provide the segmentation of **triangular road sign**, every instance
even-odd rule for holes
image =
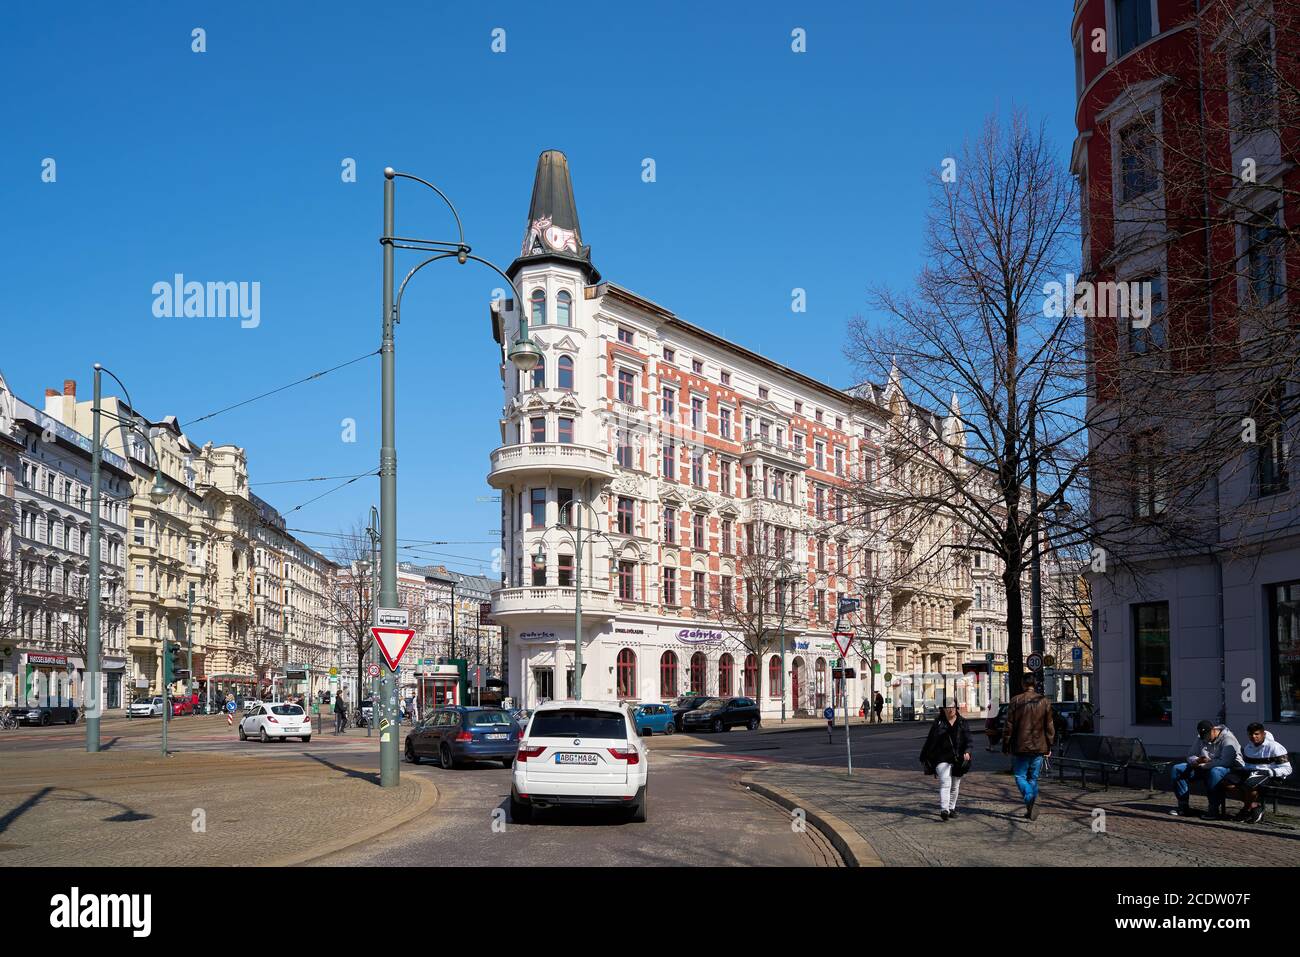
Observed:
[[[855,636],[853,632],[833,632],[833,637],[842,655],[847,657]]]
[[[415,633],[412,629],[377,627],[371,627],[372,634],[391,670],[395,670],[402,656],[412,640]]]

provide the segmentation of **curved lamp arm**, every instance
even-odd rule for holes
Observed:
[[[114,428],[130,428],[144,439],[154,458],[155,466],[154,485],[149,494],[152,502],[157,506],[167,499],[168,493],[161,470],[161,460],[152,438],[144,429],[136,417],[126,419],[113,413],[106,412],[101,408],[99,413],[115,420],[119,424],[108,430],[108,434],[112,434]],[[126,397],[127,403],[134,413],[135,406],[125,385],[113,372],[99,363],[95,363],[93,367],[96,372],[105,372],[117,383]],[[124,431],[123,436],[124,447],[126,436]],[[101,449],[103,443],[101,438]]]
[[[456,222],[459,239],[459,247],[467,251],[469,247],[465,245],[464,238],[463,226],[457,210],[445,193],[428,181],[414,175],[396,171],[389,166],[384,172],[385,177],[389,179],[400,178],[410,179],[428,187],[440,196],[449,208]]]

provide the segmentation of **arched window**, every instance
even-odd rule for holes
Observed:
[[[782,690],[782,681],[781,660],[780,656],[774,655],[769,659],[768,695],[773,696],[779,694]]]
[[[820,710],[825,707],[826,699],[827,663],[825,658],[820,657],[816,660],[815,667],[815,688],[816,698],[815,705],[816,709]]]
[[[690,671],[690,693],[694,695],[700,695],[705,693],[705,680],[706,658],[702,652],[697,652],[692,655]]]
[[[563,326],[572,326],[571,307],[572,300],[570,293],[566,291],[560,291],[557,295],[557,324]]]
[[[531,388],[536,389],[541,389],[545,388],[545,363],[544,356],[538,356],[538,363],[531,373]]]
[[[719,661],[718,678],[719,695],[725,697],[732,695],[733,668],[734,669],[732,655],[724,653]]]
[[[673,651],[665,651],[661,657],[660,668],[660,697],[665,700],[677,697],[678,658]]]
[[[564,390],[573,390],[574,386],[574,362],[572,357],[567,355],[561,355],[558,360],[557,371],[557,388]]]
[[[533,291],[530,298],[530,325],[537,326],[546,325],[546,294],[543,289],[539,288]]]
[[[636,697],[636,655],[631,649],[625,648],[618,654],[617,665],[617,694],[620,699]]]
[[[748,697],[758,697],[759,664],[757,655],[751,653],[746,657],[744,667],[744,683],[743,694]]]

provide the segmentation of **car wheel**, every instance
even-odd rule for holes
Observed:
[[[648,815],[648,784],[642,791],[641,798],[634,806],[631,813],[631,820],[635,823],[646,823]]]
[[[416,754],[412,742],[408,740],[405,746],[405,758],[408,763],[415,764],[421,764],[419,757]]]
[[[514,760],[513,757],[501,758],[502,766],[507,769],[512,768]]]
[[[306,735],[301,737],[302,743],[309,743],[311,739],[311,735]]]
[[[528,802],[518,800],[512,792],[510,799],[510,818],[512,822],[524,824],[531,822],[533,815],[533,806]]]
[[[78,713],[74,711],[69,718],[67,723],[74,726],[77,722],[79,717]]]
[[[719,719],[718,719],[713,722],[712,726],[712,730],[716,733],[722,733],[725,729],[723,722]]]
[[[676,731],[674,723],[670,722],[665,725],[663,733],[666,735],[671,735]]]
[[[41,721],[41,726],[48,726],[51,722],[50,713],[46,712],[42,714]]]
[[[264,726],[262,727],[260,733],[260,741],[265,744],[271,741]]]
[[[240,741],[247,741],[247,735],[243,725],[241,721],[238,728],[238,737]]]
[[[452,770],[455,766],[455,762],[450,748],[444,744],[440,749],[439,758],[440,756],[440,766],[445,770]]]
[[[758,718],[751,718],[747,725],[748,730],[753,731],[757,730],[760,726],[760,722]]]

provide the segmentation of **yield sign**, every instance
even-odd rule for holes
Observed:
[[[853,640],[856,635],[852,632],[833,632],[832,635],[842,655],[847,657]]]
[[[412,629],[400,628],[372,627],[371,631],[391,670],[395,670],[403,654],[409,645],[415,633]]]

